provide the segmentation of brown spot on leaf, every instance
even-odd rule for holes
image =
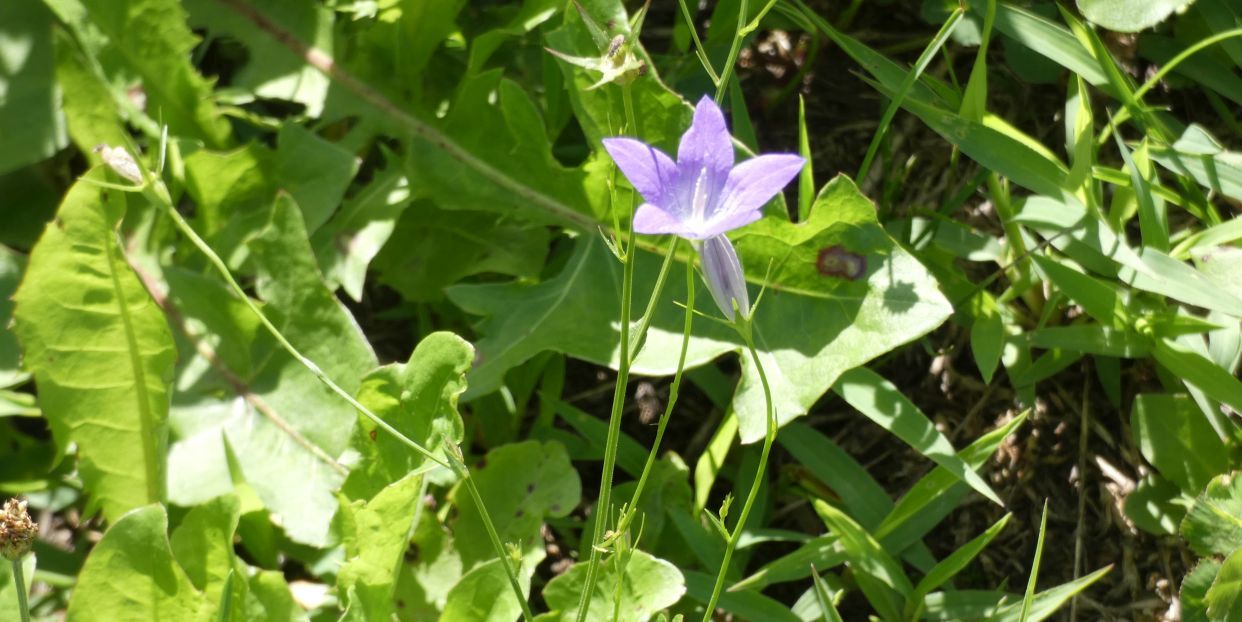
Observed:
[[[824,276],[830,276],[852,280],[856,280],[864,275],[866,271],[866,257],[850,252],[839,245],[821,248],[816,263],[817,270]]]

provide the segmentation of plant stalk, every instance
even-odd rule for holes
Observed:
[[[11,560],[13,578],[18,600],[18,606],[20,617],[22,622],[30,622],[29,606],[24,576],[24,572],[21,558]]]
[[[704,614],[703,622],[709,622],[711,618],[723,588],[730,562],[759,491],[763,483],[769,456],[776,436],[777,428],[770,387],[767,377],[754,345],[752,336],[747,331],[742,334],[745,340],[760,379],[764,394],[766,406],[766,431],[756,475],[733,530],[730,535],[712,593]]]

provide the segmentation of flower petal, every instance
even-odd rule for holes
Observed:
[[[731,139],[723,114],[711,98],[704,96],[697,104],[692,123],[680,141],[677,157],[679,196],[681,203],[678,210],[690,213],[695,185],[702,177],[705,184],[701,191],[706,192],[707,206],[711,206],[720,195],[734,161],[734,152]]]
[[[647,202],[659,206],[666,206],[673,198],[672,194],[677,176],[677,167],[670,157],[658,149],[637,140],[629,138],[607,138],[602,140],[604,147],[625,176]]]
[[[633,220],[633,229],[636,233],[645,234],[671,234],[682,235],[685,228],[682,222],[665,210],[650,203],[643,203],[636,211]]]
[[[691,239],[705,239],[722,235],[727,232],[742,227],[758,220],[762,217],[762,212],[758,210],[747,210],[723,214],[697,227],[692,231],[680,234],[684,237]]]
[[[726,236],[720,235],[704,240],[699,250],[705,281],[717,305],[728,320],[734,321],[734,300],[743,317],[749,316],[750,307],[747,289],[742,267],[732,244]]]
[[[714,225],[717,220],[732,220],[736,214],[757,211],[781,191],[801,170],[805,162],[801,156],[790,154],[766,154],[747,160],[732,169],[729,175],[722,195],[716,206],[716,211],[709,215],[709,222]]]

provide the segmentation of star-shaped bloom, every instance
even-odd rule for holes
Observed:
[[[802,169],[805,160],[796,154],[764,154],[735,165],[732,141],[723,114],[710,98],[704,97],[697,105],[691,126],[681,138],[676,161],[658,149],[632,138],[611,138],[603,140],[604,147],[645,202],[636,211],[633,221],[633,231],[646,234],[672,234],[693,241],[702,258],[705,277],[715,300],[728,319],[734,319],[734,302],[745,317],[749,312],[749,302],[739,260],[725,233],[760,219],[762,207],[784,188]]]

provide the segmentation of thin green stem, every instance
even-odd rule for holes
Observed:
[[[594,532],[591,539],[591,551],[576,618],[578,622],[585,622],[596,583],[599,577],[599,570],[605,536],[610,515],[611,496],[622,414],[627,390],[629,372],[631,364],[630,345],[633,283],[636,260],[636,244],[633,238],[632,224],[635,202],[631,199],[629,220],[631,225],[623,257],[623,273],[621,297],[618,373],[614,391],[602,468],[599,493],[596,504]],[[634,135],[639,135],[629,85],[621,86],[628,130]]]
[[[742,33],[746,25],[746,19],[748,12],[748,0],[740,0],[737,29],[734,36],[726,62],[722,70],[714,99],[718,105],[722,102],[728,83],[734,72],[734,68],[740,51],[741,43],[744,37]]]
[[[720,78],[713,68],[707,55],[697,32],[693,17],[690,12],[685,0],[678,0],[685,21],[692,38],[696,53],[702,65],[707,72],[712,81],[713,85],[719,85]]]
[[[776,434],[777,428],[769,382],[749,331],[739,331],[745,340],[760,379],[764,394],[766,406],[766,430],[760,458],[755,477],[736,523],[730,535],[710,599],[706,608],[703,622],[708,622],[711,618],[723,588],[730,562],[759,491],[762,486],[768,460]]]
[[[655,438],[628,507],[629,511],[625,515],[617,529],[617,533],[624,533],[632,520],[657,456],[666,428],[679,395],[679,390],[684,370],[693,323],[695,288],[695,274],[693,263],[688,261],[686,265],[687,283],[687,294],[683,332],[683,337],[676,371],[670,389],[669,397],[664,411],[659,420]]]
[[[460,469],[459,474],[481,516],[490,540],[506,572],[507,577],[512,589],[515,594],[522,609],[523,619],[527,622],[533,622],[534,615],[531,609],[508,557],[505,553],[504,546],[488,512],[484,508],[484,502],[471,475],[462,463],[454,461],[456,469]]]
[[[12,571],[14,584],[17,594],[20,617],[22,622],[30,622],[29,606],[24,576],[24,571],[21,558],[11,560]]]
[[[1242,36],[1242,28],[1225,31],[1206,38],[1190,46],[1162,65],[1158,71],[1134,92],[1134,99],[1138,102],[1152,88],[1158,84],[1165,76],[1192,55],[1219,42],[1230,38]]]
[[[680,238],[674,237],[668,249],[646,308],[632,337],[634,341],[631,348],[631,365],[641,351],[643,344],[641,340],[646,333],[654,314],[656,305],[662,293],[680,242]],[[687,261],[687,265],[692,265],[691,261]]]

